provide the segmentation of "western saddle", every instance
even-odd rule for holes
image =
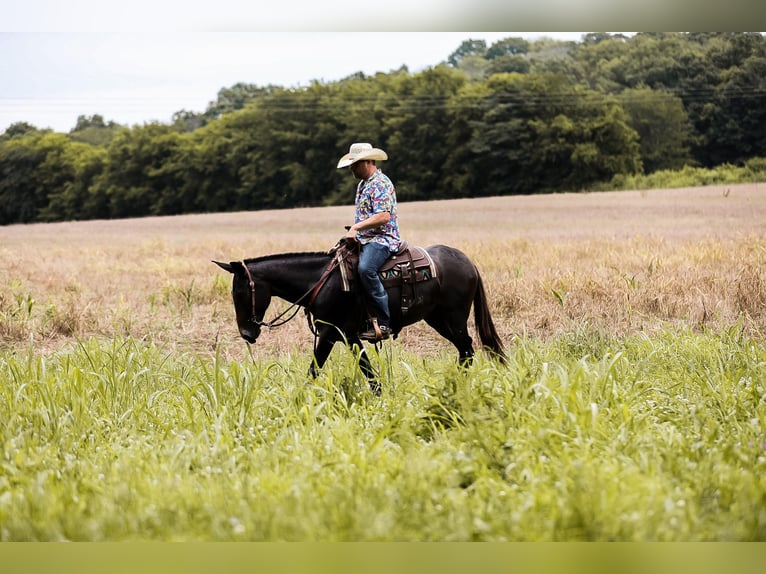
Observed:
[[[406,241],[402,241],[397,251],[393,253],[380,269],[379,274],[383,285],[386,290],[395,287],[401,287],[401,310],[403,315],[407,313],[410,307],[415,303],[415,284],[419,282],[438,279],[436,264],[424,248],[409,245]],[[342,290],[349,292],[354,290],[359,254],[359,244],[354,240],[341,242],[329,251],[335,256],[329,267],[339,266]]]

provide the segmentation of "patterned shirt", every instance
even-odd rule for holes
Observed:
[[[362,245],[374,241],[388,247],[393,252],[397,250],[401,241],[397,216],[397,203],[394,185],[388,177],[378,168],[370,178],[360,181],[358,185],[355,200],[356,213],[355,218],[355,224],[363,221],[375,214],[387,211],[390,213],[390,219],[387,224],[379,228],[362,230],[357,233],[357,237]]]

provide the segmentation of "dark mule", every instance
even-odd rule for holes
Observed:
[[[316,337],[314,358],[308,373],[314,378],[327,359],[335,343],[344,340],[350,346],[360,346],[360,367],[374,391],[380,391],[374,372],[358,335],[366,327],[367,313],[359,289],[345,291],[340,266],[332,266],[338,261],[332,253],[292,253],[273,255],[227,263],[213,262],[233,275],[232,292],[237,323],[241,337],[253,344],[260,334],[262,325],[273,327],[290,319],[281,319],[287,312],[305,308]],[[505,361],[504,351],[491,317],[481,277],[474,263],[458,249],[437,244],[425,249],[435,267],[436,277],[408,285],[388,287],[392,334],[396,336],[403,327],[424,320],[458,349],[461,363],[471,364],[474,352],[467,325],[472,303],[474,307],[475,325],[483,346],[501,361]],[[264,320],[264,316],[273,295],[296,305],[269,323]],[[400,304],[403,289],[409,301],[405,312]]]

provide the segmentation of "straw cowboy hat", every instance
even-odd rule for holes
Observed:
[[[384,160],[388,159],[386,152],[378,148],[373,148],[371,144],[367,143],[353,143],[350,147],[349,152],[342,157],[337,164],[337,168],[341,168],[346,167],[360,160]]]

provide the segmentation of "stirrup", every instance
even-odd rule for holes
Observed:
[[[390,334],[390,327],[385,326],[381,328],[378,323],[377,318],[370,318],[371,328],[359,334],[360,339],[376,343],[382,340],[389,338]]]

